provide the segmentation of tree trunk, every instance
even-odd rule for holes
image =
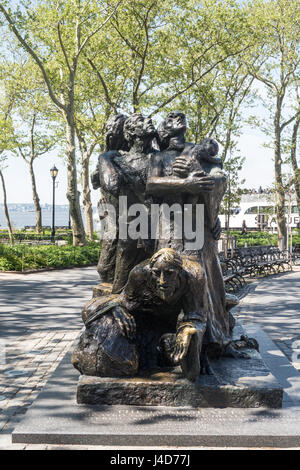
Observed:
[[[90,180],[89,175],[89,159],[90,155],[88,153],[86,148],[82,157],[82,172],[81,177],[83,192],[83,201],[85,217],[85,232],[89,241],[93,240],[93,234],[94,230],[93,223],[93,214],[91,198],[91,193],[89,181]]]
[[[298,132],[300,123],[300,117],[298,117],[294,124],[293,129],[291,145],[291,160],[294,176],[294,183],[296,195],[298,209],[299,217],[299,221],[300,219],[300,170],[297,163],[296,153],[297,139]]]
[[[89,167],[88,162],[84,164],[82,169],[82,173],[83,195],[83,201],[85,216],[85,230],[87,238],[91,241],[93,240],[93,234],[94,230],[93,223],[93,214],[91,198],[91,191],[89,185]]]
[[[226,259],[228,256],[229,241],[230,235],[230,221],[231,201],[231,175],[229,171],[227,182],[228,180],[227,195],[227,205],[226,224],[226,248],[225,253]],[[233,253],[231,251],[231,257]]]
[[[90,150],[88,150],[85,139],[79,130],[77,128],[77,137],[78,137],[81,156],[81,183],[83,191],[83,202],[85,218],[85,231],[87,239],[91,241],[93,240],[93,234],[94,230],[93,223],[93,214],[91,198],[90,182],[89,173],[89,163],[92,152],[94,145],[91,146]]]
[[[35,177],[33,167],[33,159],[31,159],[29,163],[31,181],[33,198],[35,208],[36,218],[36,233],[41,233],[42,231],[42,215],[41,208],[37,191]]]
[[[6,220],[8,228],[9,237],[11,245],[12,244],[14,244],[13,234],[11,224],[8,210],[7,201],[6,190],[5,183],[2,171],[0,169],[0,176],[2,184],[3,191],[3,195],[4,209]]]
[[[80,206],[80,202],[79,198],[80,194],[77,187],[77,171],[76,166],[75,143],[75,135],[74,112],[71,105],[71,109],[65,114],[66,126],[66,141],[67,139],[66,148],[67,170],[68,183],[67,196],[69,203],[71,223],[72,225],[73,241],[73,245],[77,246],[86,242],[85,235]]]
[[[231,115],[233,113],[230,113],[230,116],[227,123],[227,128],[225,141],[223,150],[222,154],[222,158],[223,162],[225,162],[227,157],[228,150],[230,149],[231,143],[232,124],[232,120]]]
[[[282,175],[281,145],[281,132],[280,125],[281,105],[282,99],[278,96],[277,101],[276,111],[274,121],[274,152],[275,174],[275,181],[276,185],[275,189],[276,193],[276,213],[277,217],[278,237],[278,244],[281,249],[286,249],[287,245],[287,231],[285,215],[285,191],[283,186]]]

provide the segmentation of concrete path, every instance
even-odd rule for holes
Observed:
[[[81,268],[43,272],[30,274],[22,274],[0,273],[0,338],[11,340],[19,336],[25,336],[34,331],[43,332],[53,329],[58,330],[78,331],[81,326],[81,309],[84,304],[91,296],[93,286],[100,281],[95,267]]]
[[[95,267],[86,268],[51,271],[29,274],[20,274],[0,273],[0,443],[9,439],[12,430],[34,400],[65,354],[72,344],[82,328],[81,310],[86,301],[92,297],[92,287],[100,281]]]
[[[236,318],[241,321],[246,326],[253,323],[260,326],[264,330],[287,357],[294,366],[300,370],[300,266],[294,266],[293,271],[273,276],[262,278],[250,285],[250,292],[241,302],[235,313]]]

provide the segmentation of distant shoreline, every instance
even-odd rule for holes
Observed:
[[[8,206],[9,214],[12,226],[14,230],[22,229],[26,226],[35,226],[35,213],[33,204],[16,204],[10,203]],[[68,227],[69,223],[69,209],[68,205],[55,205],[55,226],[61,226]],[[42,226],[52,226],[52,206],[48,205],[42,205]],[[0,204],[0,230],[4,230],[8,228],[3,208],[3,204]],[[94,215],[97,213],[97,209],[93,208]],[[84,213],[81,207],[82,214]]]

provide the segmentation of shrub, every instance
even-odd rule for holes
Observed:
[[[97,264],[100,252],[98,243],[92,242],[82,247],[74,247],[70,245],[61,246],[51,245],[30,246],[26,245],[16,245],[12,246],[4,244],[0,244],[0,271],[21,271],[34,269],[53,268],[57,268],[77,266],[83,266],[93,264]]]
[[[244,247],[246,242],[249,247],[252,246],[272,245],[276,246],[278,242],[277,234],[272,234],[265,232],[250,232],[243,234],[239,231],[231,231],[229,235],[237,238],[237,247]],[[296,243],[300,243],[300,234],[293,234],[293,247]]]

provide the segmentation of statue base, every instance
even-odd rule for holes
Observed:
[[[200,449],[204,447],[226,448],[283,448],[300,447],[300,403],[299,399],[300,381],[299,373],[259,326],[251,324],[251,329],[247,329],[248,334],[255,335],[259,341],[262,354],[284,389],[284,397],[282,409],[272,410],[265,408],[212,408],[112,405],[94,406],[77,404],[75,395],[79,374],[71,364],[71,351],[67,353],[51,377],[12,434],[12,443],[58,445],[105,446],[121,450],[127,448],[156,448],[169,447],[189,449],[193,447]]]
[[[77,387],[77,403],[92,405],[126,405],[149,406],[165,406],[178,407],[187,406],[199,408],[215,407],[254,408],[260,407],[275,408],[282,408],[283,389],[264,364],[259,353],[254,350],[245,350],[251,355],[251,359],[241,359],[223,358],[209,362],[213,371],[213,375],[200,375],[196,382],[189,382],[183,375],[179,367],[166,370],[152,371],[147,374],[129,378],[118,378],[100,377],[80,375]]]

